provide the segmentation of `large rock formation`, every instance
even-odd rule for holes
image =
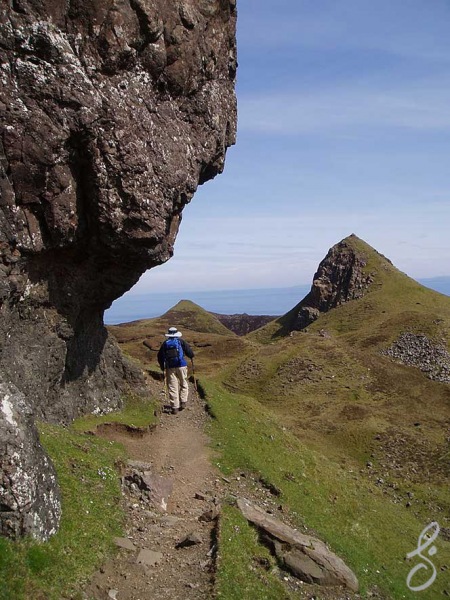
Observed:
[[[317,319],[321,313],[326,312],[350,300],[361,298],[368,290],[373,279],[372,275],[367,272],[367,257],[357,248],[359,240],[353,233],[352,235],[333,246],[319,265],[318,269],[314,276],[310,292],[305,297],[292,311],[290,327],[291,330],[301,330]]]
[[[122,382],[132,372],[108,337],[103,324],[103,312],[118,297],[131,288],[144,271],[170,258],[184,207],[199,185],[222,171],[226,148],[234,142],[236,119],[234,84],[236,65],[235,32],[235,0],[46,0],[10,0],[0,16],[0,103],[1,125],[0,148],[0,367],[3,381],[23,392],[27,406],[40,418],[67,422],[84,411],[107,411],[119,405]]]

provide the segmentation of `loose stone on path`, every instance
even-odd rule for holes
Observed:
[[[163,555],[161,552],[155,551],[148,549],[142,549],[139,553],[136,560],[137,563],[145,566],[150,567],[154,566],[163,559]]]

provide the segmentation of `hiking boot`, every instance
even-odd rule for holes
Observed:
[[[174,408],[174,407],[171,409],[171,413],[174,415],[178,414],[179,410],[178,408]]]
[[[181,411],[185,409],[187,404],[186,402],[181,402],[180,405],[179,410]]]

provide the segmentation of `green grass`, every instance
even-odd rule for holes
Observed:
[[[121,534],[123,516],[121,505],[120,483],[116,463],[124,460],[124,449],[118,445],[92,436],[80,434],[66,428],[41,423],[40,428],[41,441],[55,465],[62,495],[62,518],[60,530],[46,544],[28,540],[14,542],[0,537],[0,600],[59,600],[63,598],[77,598],[75,591],[79,583],[89,576],[113,550],[113,537]]]
[[[85,579],[114,551],[113,538],[121,533],[123,516],[118,465],[126,460],[124,448],[118,444],[85,433],[94,431],[98,425],[109,423],[120,424],[133,428],[146,428],[156,422],[154,401],[130,393],[125,397],[123,410],[105,415],[88,415],[77,420],[68,428],[40,423],[41,442],[55,465],[62,495],[62,520],[59,532],[43,545],[32,540],[13,542],[0,538],[0,600],[27,600],[32,597],[38,600],[58,600],[65,597],[72,597],[80,583]]]
[[[433,513],[418,518],[402,506],[394,503],[377,488],[358,473],[331,460],[302,444],[299,439],[278,425],[272,413],[250,397],[234,394],[226,390],[217,382],[209,381],[203,382],[214,419],[211,425],[212,444],[219,454],[217,464],[226,475],[244,469],[257,474],[283,491],[280,501],[289,507],[299,526],[305,525],[315,531],[357,574],[364,595],[375,585],[390,599],[417,598],[406,586],[406,578],[414,563],[405,562],[405,555],[416,548],[418,536],[427,524],[440,517]],[[243,524],[236,514],[229,512],[224,526],[228,529],[220,533],[222,544],[218,573],[218,590],[225,590],[223,597],[238,598],[238,593],[230,581],[231,573],[236,572],[236,582],[243,580],[253,564],[255,548],[244,544],[239,560],[232,558],[237,551],[226,533]],[[437,543],[438,552],[433,559],[438,569],[437,579],[430,589],[422,592],[420,598],[428,600],[440,597],[446,588],[450,592],[445,572],[439,571],[440,566],[450,563],[450,544],[441,539]],[[265,583],[254,581],[255,599],[266,590]]]
[[[425,287],[398,270],[383,256],[363,241],[353,235],[344,240],[355,249],[366,261],[365,274],[371,274],[373,281],[367,293],[360,299],[348,302],[326,313],[322,313],[317,321],[308,326],[308,330],[314,332],[324,329],[334,335],[345,336],[348,342],[363,345],[370,339],[372,345],[379,345],[394,339],[408,325],[412,331],[419,331],[439,337],[450,332],[450,302],[448,297]],[[249,334],[249,338],[265,344],[287,334],[302,302],[278,319]]]
[[[292,597],[286,590],[274,572],[275,562],[267,549],[259,544],[256,531],[243,517],[238,509],[229,505],[224,505],[220,519],[220,531],[218,563],[219,573],[216,588],[217,597],[229,600],[284,600]],[[266,565],[262,569],[261,564]]]
[[[124,425],[131,428],[144,429],[156,423],[156,418],[155,414],[156,404],[153,400],[146,399],[131,393],[125,397],[123,409],[120,411],[109,413],[105,415],[97,415],[89,414],[78,419],[71,425],[72,429],[79,432],[94,431],[98,425],[114,423]]]

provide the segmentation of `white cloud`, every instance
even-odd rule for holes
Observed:
[[[367,208],[358,211],[336,208],[325,211],[313,206],[288,215],[197,219],[194,228],[201,227],[204,237],[200,246],[192,245],[190,228],[186,222],[176,246],[174,258],[164,265],[146,273],[132,293],[140,293],[152,290],[167,291],[277,287],[296,285],[310,282],[318,264],[331,246],[353,232],[390,258],[397,267],[414,277],[425,277],[446,274],[450,256],[446,223],[450,221],[450,205],[441,202],[428,204],[412,212],[395,204],[391,206]]]
[[[394,83],[377,85],[366,83],[342,85],[332,88],[308,92],[286,93],[270,93],[264,96],[243,95],[240,99],[239,104],[241,133],[245,131],[274,134],[292,135],[317,133],[343,132],[351,135],[358,127],[366,132],[378,128],[403,128],[413,130],[427,130],[437,132],[450,129],[450,78],[446,76],[407,82],[400,85]]]

